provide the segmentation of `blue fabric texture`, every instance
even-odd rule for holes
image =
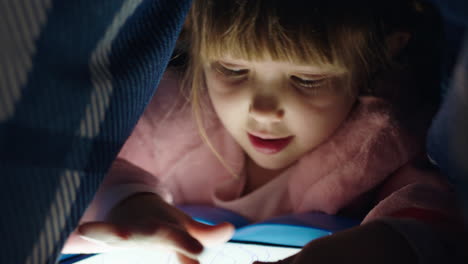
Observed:
[[[19,1],[0,0],[0,173],[2,181],[0,185],[0,205],[2,209],[0,220],[0,263],[56,263],[65,239],[74,229],[123,143],[130,133],[153,94],[168,62],[191,1],[187,0],[81,0],[63,1],[55,0]]]
[[[450,54],[455,54],[453,71],[450,71],[447,88],[445,92],[444,100],[438,113],[434,119],[431,127],[429,131],[427,144],[428,154],[455,186],[466,210],[466,219],[468,223],[468,34],[467,30],[468,24],[468,2],[464,0],[431,0],[438,5],[448,24],[451,28],[446,29],[446,33],[452,33],[452,37],[446,38],[449,42],[446,47],[458,47],[455,51],[449,51]]]

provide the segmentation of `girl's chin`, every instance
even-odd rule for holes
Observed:
[[[295,160],[282,160],[277,158],[271,157],[253,157],[249,155],[250,159],[258,166],[264,169],[271,170],[281,170],[285,169],[289,167],[297,161]]]

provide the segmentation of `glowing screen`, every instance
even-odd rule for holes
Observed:
[[[273,246],[235,243],[230,242],[220,246],[206,249],[199,259],[201,264],[249,264],[257,260],[264,261],[276,261],[285,258],[294,254],[300,250],[299,248],[294,248]],[[76,262],[76,264],[151,264],[155,263],[168,264],[179,264],[177,258],[174,253],[157,250],[153,251],[130,250],[116,252],[104,253]]]

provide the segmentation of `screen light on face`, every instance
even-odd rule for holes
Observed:
[[[282,247],[274,246],[236,243],[226,243],[226,244],[206,249],[199,259],[201,264],[248,264],[257,261],[277,261],[288,257],[298,252],[299,248]],[[78,264],[151,264],[155,263],[166,264],[179,264],[176,256],[173,252],[163,251],[162,250],[148,251],[132,249],[100,254],[75,263]]]

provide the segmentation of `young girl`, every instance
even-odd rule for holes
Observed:
[[[424,160],[416,158],[423,152],[424,130],[432,113],[430,96],[430,53],[418,58],[418,52],[427,52],[417,45],[421,37],[420,22],[425,19],[426,7],[415,0],[370,1],[240,0],[235,1],[195,0],[182,41],[190,49],[185,82],[177,71],[169,70],[130,138],[125,145],[96,197],[87,211],[77,232],[70,239],[65,251],[102,251],[107,247],[87,244],[87,240],[97,240],[115,247],[163,245],[175,249],[184,263],[195,262],[204,245],[226,241],[232,235],[233,227],[227,223],[212,227],[195,222],[173,206],[183,204],[207,204],[232,210],[254,221],[289,213],[314,211],[364,218],[359,227],[310,242],[299,254],[284,262],[338,263],[343,261],[391,263],[439,261],[447,257],[443,244],[451,240],[444,236],[455,212],[450,190],[434,172],[421,166]],[[191,87],[189,96],[182,88]]]

